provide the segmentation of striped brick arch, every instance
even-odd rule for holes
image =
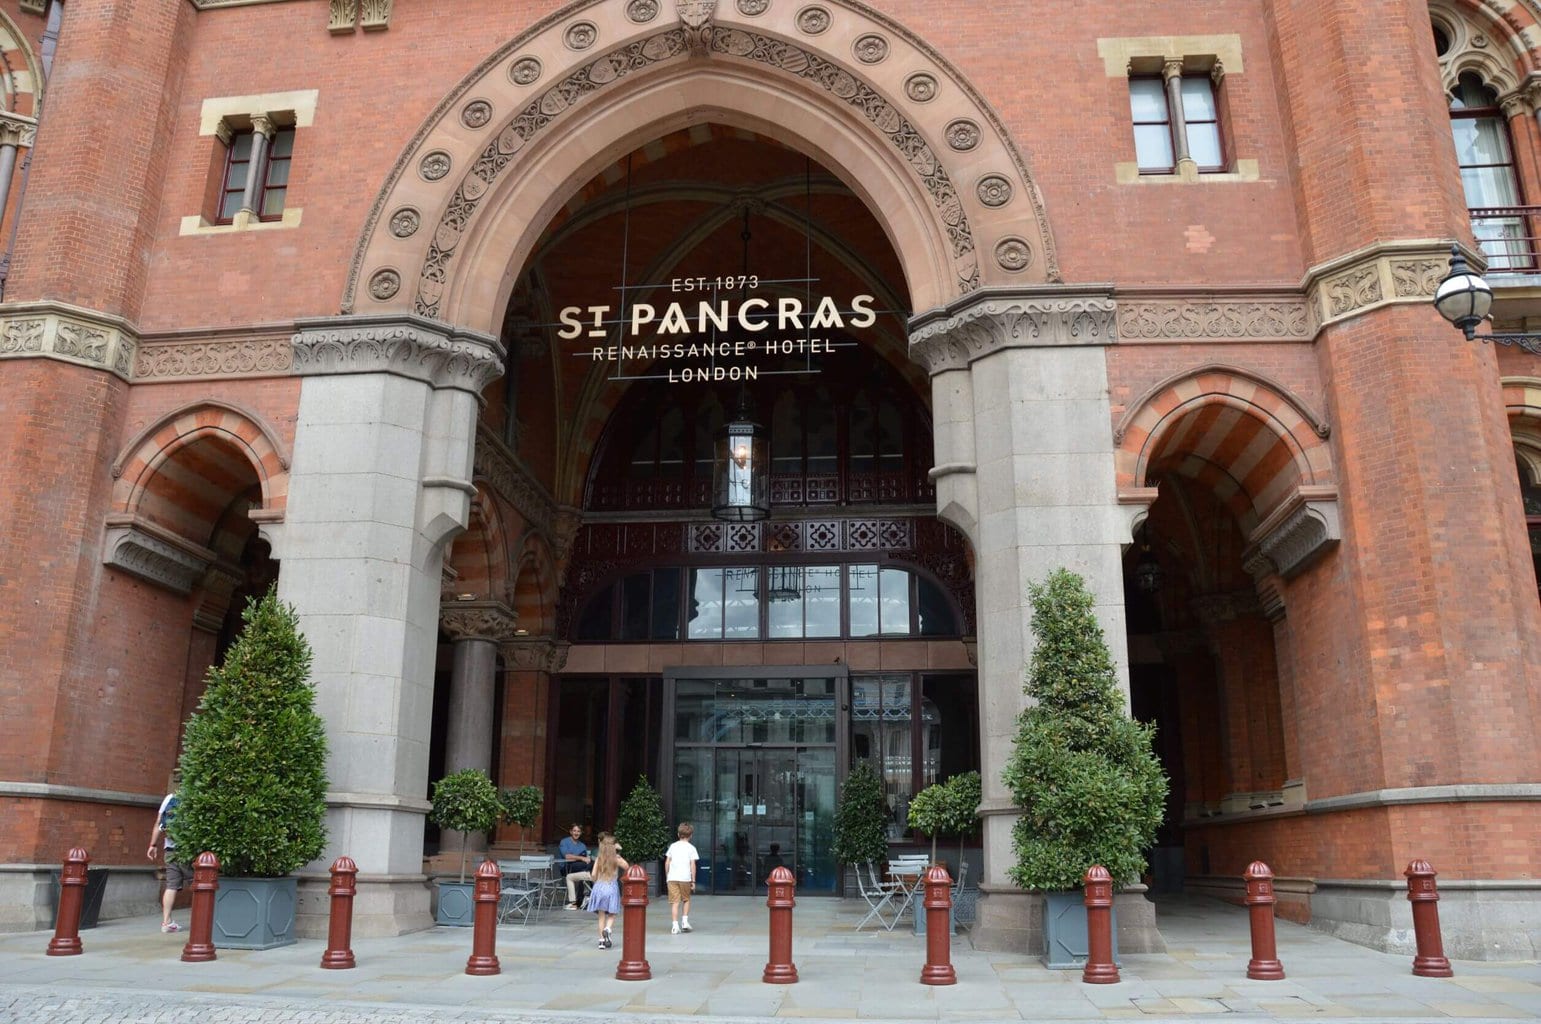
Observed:
[[[201,544],[208,542],[227,509],[239,497],[255,488],[259,507],[271,515],[286,508],[289,460],[275,432],[253,412],[219,402],[207,401],[173,412],[132,439],[114,465],[113,511],[148,521]]]
[[[1331,483],[1332,469],[1327,425],[1284,388],[1241,368],[1214,365],[1190,371],[1156,385],[1129,408],[1115,430],[1117,479],[1121,491],[1155,487],[1167,473],[1187,477],[1209,488],[1233,514],[1246,536],[1302,486]]]
[[[478,481],[467,530],[454,539],[448,562],[458,575],[453,585],[456,592],[512,604],[512,579],[510,555],[506,539],[510,529],[496,498],[489,493],[483,483]]]
[[[550,636],[555,630],[555,606],[557,591],[557,580],[554,561],[550,549],[541,538],[532,536],[527,540],[520,558],[513,598],[517,627],[531,636]]]
[[[7,112],[35,117],[41,101],[42,85],[41,71],[34,53],[23,32],[7,14],[0,12],[0,89],[3,93],[3,105]]]

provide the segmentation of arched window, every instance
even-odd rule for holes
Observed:
[[[1508,127],[1500,110],[1497,93],[1472,72],[1462,73],[1450,98],[1451,123],[1466,201],[1471,213],[1474,236],[1489,261],[1489,269],[1496,271],[1527,269],[1535,264],[1531,241],[1527,236],[1524,217],[1515,209],[1522,204]]]
[[[1541,474],[1535,473],[1525,460],[1517,457],[1517,470],[1519,478],[1530,546],[1535,572],[1538,579],[1538,596],[1541,596]]]

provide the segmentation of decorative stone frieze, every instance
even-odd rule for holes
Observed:
[[[189,594],[214,561],[214,553],[178,539],[175,543],[164,533],[141,521],[110,521],[106,534],[104,563],[146,581],[184,595]]]
[[[1198,295],[1166,295],[1158,296],[1126,295],[1120,291],[1118,295],[1118,336],[1123,341],[1162,340],[1182,341],[1205,340],[1243,341],[1309,341],[1314,335],[1305,296],[1272,293],[1263,295],[1226,298]]]
[[[229,377],[289,375],[293,362],[290,336],[286,333],[257,337],[241,337],[194,340],[167,340],[141,339],[134,363],[133,380],[138,381]]]
[[[60,303],[44,301],[0,305],[0,358],[49,358],[105,370],[127,380],[132,376],[138,342],[137,333],[127,321],[117,317]]]
[[[1438,283],[1448,270],[1450,242],[1435,240],[1414,240],[1369,246],[1313,268],[1308,272],[1302,286],[1311,307],[1310,316],[1314,323],[1324,327],[1396,303],[1427,303],[1431,300]],[[1484,265],[1479,257],[1473,252],[1469,256],[1479,266]]]
[[[504,657],[507,668],[512,671],[536,671],[548,673],[559,673],[565,665],[570,648],[568,643],[558,641],[551,637],[533,637],[505,641],[500,646],[500,652]]]
[[[515,635],[517,617],[513,610],[500,601],[443,601],[440,611],[440,624],[453,640],[482,640],[500,643],[512,639]]]
[[[297,322],[292,341],[294,371],[301,375],[390,373],[423,381],[437,388],[456,388],[477,395],[502,373],[503,348],[495,338],[410,315],[338,317]]]
[[[717,6],[717,0],[676,0],[676,8],[678,16],[683,27],[688,48],[692,56],[704,57],[710,54],[714,30],[714,22]]]
[[[1015,347],[1102,346],[1117,342],[1116,305],[1109,291],[1070,290],[1053,286],[1020,290],[990,290],[912,319],[910,329],[910,355],[932,374],[960,368],[998,349]]]
[[[0,145],[10,145],[29,148],[34,145],[37,123],[35,118],[7,111],[0,111]]]
[[[1251,546],[1244,554],[1244,567],[1255,577],[1263,575],[1270,564],[1282,579],[1288,580],[1302,572],[1317,558],[1342,539],[1336,489],[1329,486],[1303,487],[1259,525],[1250,538]]]
[[[484,429],[478,433],[474,454],[473,471],[475,476],[486,481],[493,491],[513,506],[529,525],[548,538],[552,536],[557,516],[557,503],[499,439]]]

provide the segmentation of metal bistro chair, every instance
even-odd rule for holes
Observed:
[[[499,860],[498,865],[502,875],[497,917],[499,924],[506,923],[517,914],[527,926],[533,914],[538,914],[540,906],[540,887],[532,882],[524,865],[517,861]]]
[[[544,910],[548,903],[554,906],[565,901],[565,881],[555,869],[555,856],[546,855],[520,855],[519,862],[525,869],[529,883],[538,889],[540,909]]]
[[[885,931],[891,931],[898,920],[897,911],[892,920],[884,916],[886,911],[894,910],[894,900],[902,896],[900,883],[880,881],[875,863],[869,862],[854,867],[859,892],[869,908],[868,913],[858,924],[856,930],[860,931],[873,917]]]
[[[888,871],[892,881],[897,887],[895,924],[908,911],[912,909],[917,895],[921,889],[926,869],[929,864],[929,856],[925,854],[903,854],[890,858]]]

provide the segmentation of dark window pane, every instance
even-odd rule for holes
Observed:
[[[265,217],[270,216],[278,216],[282,214],[285,205],[286,189],[267,188],[264,192],[262,209],[260,215]]]
[[[917,574],[917,599],[920,636],[955,636],[960,634],[949,600],[940,587],[927,578]]]
[[[656,640],[679,640],[680,584],[680,571],[676,569],[655,570],[652,579],[652,620],[650,638]]]
[[[674,479],[683,478],[685,457],[684,446],[684,419],[683,412],[675,406],[664,415],[660,424],[659,465],[659,475]]]
[[[690,569],[690,603],[687,610],[688,622],[687,637],[692,640],[722,638],[722,584],[723,569]]]
[[[293,129],[286,129],[276,132],[271,142],[269,151],[272,158],[289,158],[293,153],[295,133]]]
[[[229,220],[239,211],[243,197],[242,191],[227,191],[223,196],[220,210],[218,214],[219,219]]]
[[[621,583],[621,626],[619,640],[648,640],[650,624],[650,602],[652,586],[651,573],[644,572],[627,576]]]
[[[585,607],[579,616],[575,632],[577,640],[602,641],[611,639],[612,627],[612,604],[614,587],[610,586],[594,596]]]
[[[979,770],[977,684],[972,674],[926,678],[922,685],[922,785],[944,781],[963,772]]]
[[[715,685],[711,680],[678,680],[675,693],[676,742],[713,742],[716,738],[715,714],[716,710]]]
[[[820,386],[814,389],[811,403],[804,408],[804,420],[807,437],[807,472],[811,475],[834,475],[838,470],[838,443],[835,419],[835,407],[827,388]]]
[[[757,639],[759,635],[759,568],[736,568],[723,570],[724,639]]]

